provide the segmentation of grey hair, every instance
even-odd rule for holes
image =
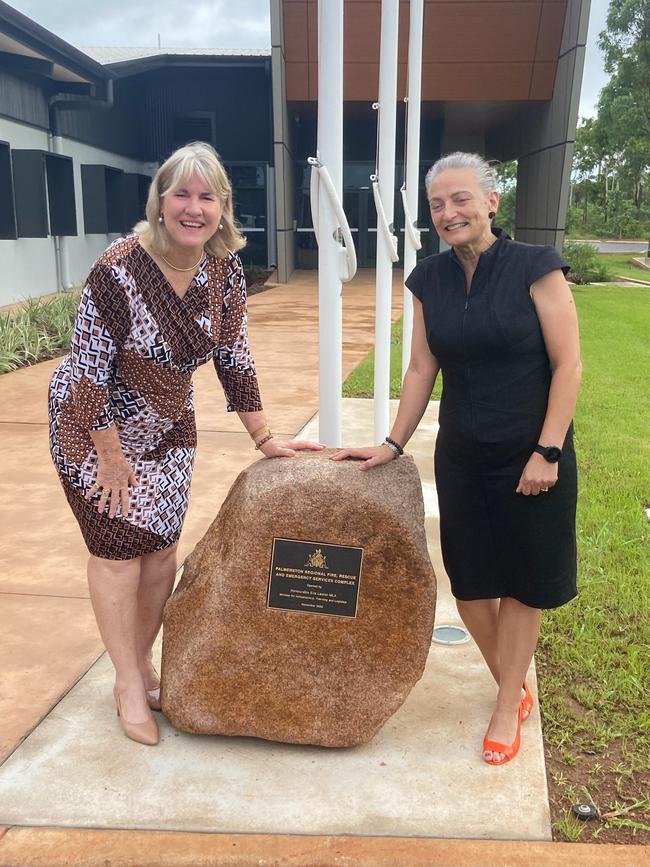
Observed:
[[[498,190],[496,173],[494,169],[483,157],[476,153],[456,151],[442,157],[433,164],[427,173],[425,179],[425,187],[428,199],[430,194],[430,189],[433,179],[448,169],[461,169],[470,168],[475,172],[479,186],[486,197]]]

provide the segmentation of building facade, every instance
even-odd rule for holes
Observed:
[[[310,217],[308,157],[316,152],[317,80],[317,0],[271,0],[272,49],[256,51],[113,48],[76,49],[0,0],[0,306],[81,284],[92,263],[112,239],[128,231],[142,215],[150,179],[160,162],[177,146],[193,139],[209,140],[219,151],[234,183],[236,213],[249,242],[243,256],[248,262],[277,268],[280,281],[287,280],[295,268],[317,267],[317,251]],[[457,149],[475,150],[499,161],[518,160],[516,237],[538,243],[562,245],[590,0],[425,0],[422,88],[421,175],[440,154]],[[380,0],[345,0],[344,135],[344,205],[355,240],[360,266],[373,266],[376,248],[376,218],[369,177],[375,171],[376,115],[372,108],[378,92]],[[399,237],[403,235],[403,215],[397,190],[403,181],[408,2],[400,2],[398,117],[395,226]],[[422,256],[438,249],[423,190],[418,215],[424,238]]]
[[[113,239],[129,231],[142,216],[151,178],[160,162],[181,144],[198,139],[210,141],[219,151],[236,189],[235,210],[248,240],[243,260],[265,266],[276,261],[270,50],[259,51],[140,49],[76,49],[0,1],[0,306],[82,284],[93,262]]]
[[[533,243],[563,245],[569,188],[590,5],[590,0],[425,0],[422,78],[421,175],[442,154],[460,149],[479,152],[490,160],[518,161],[516,223],[516,238]],[[315,155],[318,84],[317,0],[271,0],[274,92],[274,144],[277,183],[278,271],[285,280],[294,266],[314,263],[315,245],[308,204],[307,157]],[[371,104],[378,99],[381,0],[344,0],[344,205],[356,244],[360,265],[372,265],[376,246],[376,220],[369,176],[375,171],[376,115]],[[395,213],[395,231],[403,238],[403,213],[398,192],[404,178],[404,98],[406,94],[409,20],[409,2],[400,0]],[[438,249],[421,184],[418,221],[423,233],[423,256]]]

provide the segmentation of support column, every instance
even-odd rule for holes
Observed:
[[[321,188],[319,195],[318,222],[319,252],[319,440],[331,446],[341,446],[342,406],[342,310],[341,245],[339,241],[339,222],[325,191]],[[342,200],[343,178],[343,28],[344,0],[318,0],[318,144],[317,157],[327,170],[339,201]]]
[[[564,241],[571,169],[573,157],[590,8],[590,0],[568,0],[563,35],[552,101],[531,108],[522,126],[522,138],[518,153],[516,220],[516,239],[530,243],[553,245],[561,252]]]
[[[295,258],[294,205],[294,178],[291,133],[287,108],[285,78],[285,63],[282,0],[271,0],[270,9],[271,15],[272,67],[274,158],[275,168],[275,203],[277,254],[277,278],[279,283],[287,283],[294,269]]]
[[[410,16],[408,70],[407,137],[405,175],[406,199],[411,218],[417,223],[418,217],[420,141],[421,107],[422,53],[424,0],[410,0]],[[403,380],[410,361],[413,319],[413,301],[410,291],[405,285],[403,300],[402,375]],[[404,247],[404,275],[406,279],[416,265],[417,251],[405,230]]]
[[[398,0],[381,0],[381,35],[379,85],[379,99],[378,174],[382,205],[391,231],[393,227],[395,184],[395,153],[399,6]],[[374,398],[374,436],[376,442],[381,442],[389,432],[390,423],[389,416],[392,286],[392,262],[389,249],[383,239],[378,216],[377,254],[376,261],[376,320],[375,343]]]

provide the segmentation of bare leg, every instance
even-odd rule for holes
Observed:
[[[172,591],[177,567],[177,546],[173,545],[163,550],[143,555],[138,593],[138,651],[142,675],[146,690],[152,690],[159,686],[158,678],[152,663],[152,648],[161,626],[164,606]]]
[[[537,644],[541,619],[541,610],[527,606],[512,598],[507,597],[500,600],[498,623],[499,688],[496,707],[488,728],[487,738],[505,744],[512,744],[516,735],[521,697],[521,686],[524,681]],[[502,754],[488,751],[484,754],[485,758],[502,759]]]
[[[139,649],[137,636],[138,622],[138,589],[141,565],[140,558],[121,561],[108,560],[91,555],[88,564],[88,580],[92,605],[102,639],[114,666],[116,675],[116,688],[120,694],[124,718],[133,723],[141,723],[151,719],[151,712],[147,706],[144,687],[140,670]]]
[[[499,599],[485,599],[468,601],[456,600],[457,608],[464,624],[467,628],[482,654],[497,684],[499,683],[498,621],[499,613]]]

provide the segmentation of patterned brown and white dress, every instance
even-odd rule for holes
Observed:
[[[228,411],[255,411],[262,410],[253,359],[248,346],[245,279],[239,255],[232,253],[223,259],[205,255],[185,296],[181,300],[135,235],[114,241],[94,265],[82,294],[71,350],[54,372],[49,391],[50,446],[54,464],[89,551],[102,558],[123,560],[168,547],[178,540],[187,509],[196,444],[192,375],[198,366],[212,359],[226,395]],[[99,514],[95,501],[84,498],[97,476],[97,454],[89,431],[106,429],[116,425],[123,451],[139,482],[133,489],[129,516]]]

